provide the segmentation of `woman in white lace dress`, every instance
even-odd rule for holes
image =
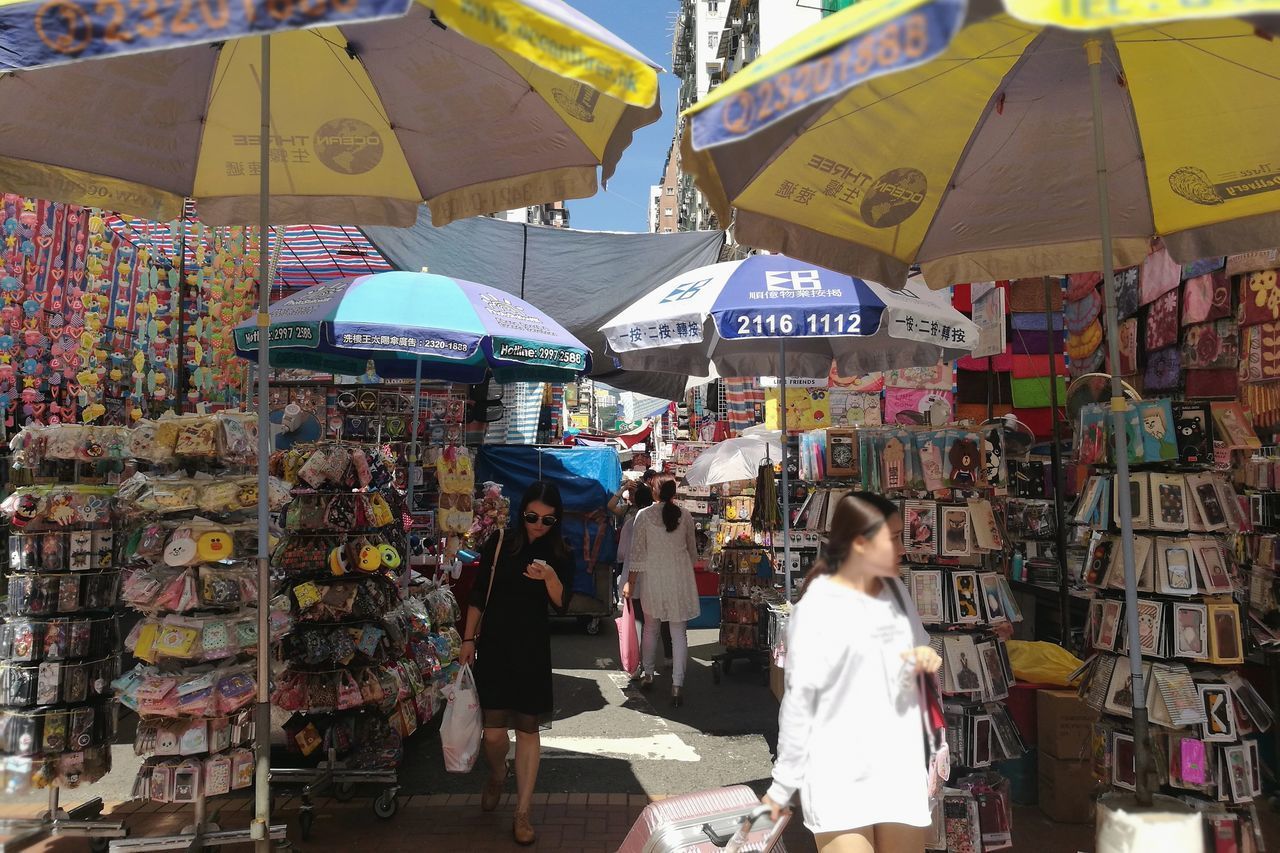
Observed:
[[[673,651],[672,704],[678,708],[682,703],[682,691],[688,658],[687,623],[699,615],[700,607],[694,575],[694,564],[697,558],[696,531],[691,515],[675,502],[676,482],[671,476],[662,476],[656,485],[658,502],[640,511],[635,517],[628,563],[629,575],[624,595],[643,577],[640,595],[645,616],[642,644],[642,662],[641,689],[649,689],[653,682],[660,623],[669,623]]]

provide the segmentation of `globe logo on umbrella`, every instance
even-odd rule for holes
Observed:
[[[901,224],[919,209],[927,192],[927,178],[920,170],[908,167],[891,170],[882,176],[873,186],[864,198],[860,211],[867,224],[876,228],[890,228]]]
[[[383,143],[378,132],[367,122],[354,118],[338,118],[325,123],[315,132],[313,142],[317,156],[321,162],[335,172],[351,175],[367,173],[379,164],[383,155]]]

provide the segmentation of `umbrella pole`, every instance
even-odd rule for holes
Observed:
[[[259,599],[258,609],[257,699],[255,733],[255,815],[250,834],[254,840],[256,853],[270,851],[270,710],[270,630],[268,601],[270,597],[269,546],[268,464],[270,452],[269,391],[269,317],[270,291],[267,237],[270,221],[270,35],[261,37],[261,121],[259,147],[260,167],[259,227],[259,266],[257,327],[259,332],[257,370],[258,416],[258,546],[257,550]]]
[[[1116,502],[1119,509],[1125,585],[1125,616],[1132,681],[1134,738],[1137,802],[1145,807],[1152,804],[1146,687],[1143,676],[1137,608],[1137,569],[1134,556],[1134,539],[1131,505],[1127,497],[1129,479],[1127,417],[1128,405],[1118,371],[1120,365],[1117,302],[1109,208],[1109,195],[1101,96],[1102,43],[1098,38],[1089,38],[1084,45],[1089,65],[1102,246],[1107,344],[1111,367],[1111,409],[1116,459],[1114,487],[1121,499]]]
[[[787,387],[785,338],[780,340],[780,360],[779,364],[780,402],[779,410],[782,450],[782,505],[783,511],[782,526],[784,545],[785,596],[789,603],[792,598],[792,579],[790,535],[790,498],[788,466],[789,461],[787,425]]]
[[[420,401],[422,374],[422,361],[418,358],[415,362],[415,376],[413,396],[413,411],[408,456],[408,467],[406,485],[406,503],[409,514],[413,513],[414,483],[417,469],[418,457],[418,434],[420,422]],[[403,590],[407,595],[412,570],[409,565],[410,561],[406,557],[404,561]]]
[[[1050,368],[1049,391],[1052,417],[1051,424],[1051,469],[1054,485],[1055,527],[1056,531],[1057,559],[1059,567],[1060,646],[1068,649],[1070,637],[1070,597],[1068,571],[1066,555],[1066,525],[1064,499],[1066,493],[1065,476],[1061,447],[1061,432],[1056,368],[1057,340],[1053,322],[1052,299],[1052,287],[1059,286],[1055,279],[1046,276],[1043,280],[1044,285],[1045,315],[1049,331],[1050,351]]]

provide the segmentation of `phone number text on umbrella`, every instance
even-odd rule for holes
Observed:
[[[407,0],[46,0],[35,3],[20,3],[0,10],[0,27],[5,27],[7,53],[0,67],[19,69],[59,64],[79,59],[141,52],[184,45],[206,43],[250,35],[329,24],[349,23],[404,14],[407,10]]]
[[[793,337],[814,337],[836,335],[860,336],[866,334],[862,328],[864,314],[857,312],[844,312],[819,311],[796,313],[787,312],[740,314],[726,319],[730,320],[727,331],[722,324],[720,331],[725,338]]]

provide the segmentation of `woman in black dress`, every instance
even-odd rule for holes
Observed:
[[[508,774],[509,729],[516,731],[516,757],[517,803],[512,835],[519,844],[532,845],[537,838],[528,817],[540,759],[539,725],[549,721],[553,707],[548,604],[559,613],[565,613],[572,591],[573,560],[558,529],[564,512],[562,500],[556,485],[541,480],[532,484],[521,500],[513,527],[505,533],[499,554],[497,536],[483,549],[481,567],[472,590],[460,659],[464,665],[475,661],[474,672],[483,718],[483,743],[491,774],[483,792],[482,807],[486,812],[497,808]]]

